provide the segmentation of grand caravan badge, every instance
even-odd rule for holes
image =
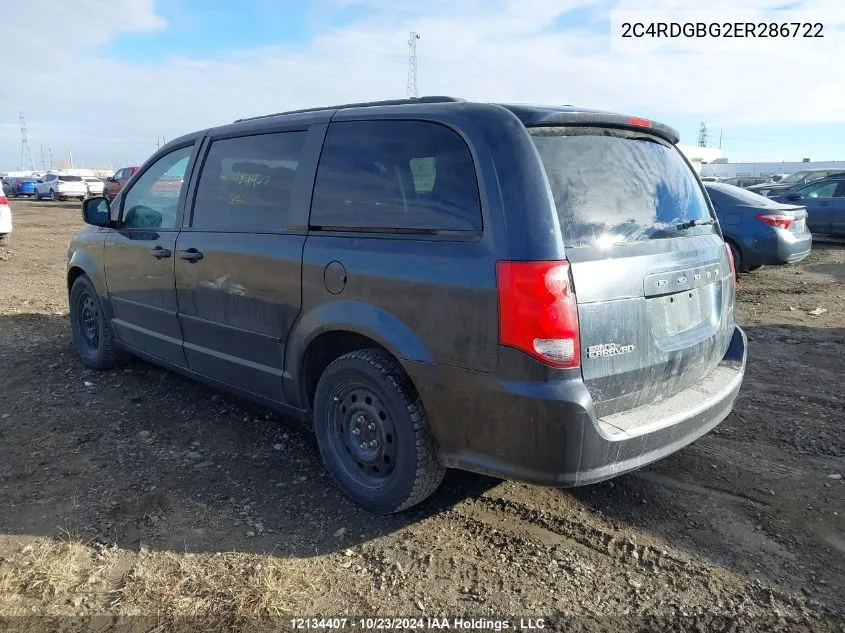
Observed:
[[[590,346],[587,349],[587,358],[611,357],[633,352],[635,348],[634,344],[626,345],[618,345],[614,343],[609,343]]]

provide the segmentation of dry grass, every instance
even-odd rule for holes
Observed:
[[[332,579],[323,560],[281,559],[268,556],[235,553],[203,554],[164,552],[134,552],[113,547],[43,538],[19,547],[10,555],[0,558],[0,618],[28,615],[43,616],[116,616],[118,622],[149,626],[150,621],[162,631],[243,630],[269,626],[283,618],[303,615],[314,609],[314,601],[331,589]],[[65,618],[64,624],[79,624],[79,617]]]
[[[238,628],[301,612],[304,606],[324,589],[328,579],[320,570],[321,566],[299,560],[277,559],[272,557],[231,553],[202,555],[162,552],[147,555],[126,575],[123,586],[116,594],[112,605],[125,615],[156,615],[173,624],[198,619],[219,630]]]
[[[23,547],[8,558],[0,559],[0,614],[13,602],[22,597],[29,598],[44,602],[57,600],[68,596],[90,580],[92,574],[98,566],[92,556],[94,550],[77,542],[40,539]]]

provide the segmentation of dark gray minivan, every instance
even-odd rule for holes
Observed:
[[[677,148],[677,132],[651,120],[569,107],[480,104],[441,96],[296,111],[242,120],[170,141],[143,165],[111,203],[96,197],[83,203],[86,228],[70,244],[67,276],[74,343],[86,365],[111,368],[125,351],[312,422],[325,465],[347,497],[375,512],[398,512],[423,500],[437,488],[447,466],[552,485],[575,486],[610,478],[670,454],[712,429],[730,413],[744,374],[747,341],[734,319],[735,278],[731,258],[701,182]]]

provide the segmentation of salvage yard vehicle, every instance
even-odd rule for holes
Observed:
[[[799,204],[807,208],[809,228],[815,232],[836,235],[845,235],[845,172],[826,178],[817,180],[784,194],[772,198],[787,204]]]
[[[312,422],[325,466],[343,492],[356,503],[380,514],[401,511],[427,498],[438,486],[447,467],[560,486],[584,485],[617,476],[677,451],[712,429],[730,413],[745,372],[746,338],[734,319],[735,276],[731,257],[702,184],[678,148],[675,130],[647,119],[574,108],[470,103],[445,96],[293,111],[241,120],[172,140],[145,163],[110,204],[104,197],[85,200],[82,214],[89,226],[70,243],[67,275],[73,341],[85,365],[99,370],[115,366],[124,351]],[[159,184],[183,179],[177,196]]]
[[[110,177],[106,178],[103,194],[107,199],[112,200],[131,177],[137,172],[138,168],[137,166],[120,168]]]
[[[83,179],[86,185],[88,191],[88,195],[95,196],[102,196],[104,193],[104,183],[101,179],[91,176],[83,176]]]
[[[39,200],[46,197],[54,201],[64,200],[70,198],[84,199],[88,194],[88,188],[82,176],[57,173],[48,173],[43,180],[36,183],[35,190],[35,199]]]
[[[8,244],[10,235],[12,231],[12,215],[11,210],[8,204],[8,199],[4,194],[0,193],[0,246],[4,246]]]
[[[807,211],[803,206],[778,202],[733,185],[722,183],[705,183],[705,187],[716,212],[724,238],[732,251],[737,271],[748,271],[767,265],[791,263],[803,260],[809,255],[812,245],[812,235],[807,226]]]
[[[38,180],[32,177],[16,177],[10,179],[7,187],[4,187],[7,197],[11,197],[14,198],[24,196],[30,197],[35,195],[35,187]]]
[[[818,179],[825,178],[835,175],[841,175],[845,174],[842,169],[820,168],[815,168],[794,172],[782,178],[776,182],[770,182],[749,186],[747,190],[769,197],[773,197],[784,194],[800,186],[814,181]]]

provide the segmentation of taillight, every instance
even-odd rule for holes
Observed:
[[[773,213],[767,213],[765,214],[759,214],[755,216],[757,220],[759,220],[773,227],[777,228],[788,229],[795,219],[793,216]]]
[[[497,277],[499,308],[499,344],[513,347],[523,351],[544,363],[559,368],[572,368],[580,366],[580,340],[577,304],[568,261],[519,262],[501,261],[497,263]]]
[[[0,195],[0,205],[6,205],[8,204],[8,200],[6,196],[1,194]]]
[[[731,247],[727,244],[725,244],[731,275],[732,285],[735,292],[736,289],[737,277],[735,263]]]

